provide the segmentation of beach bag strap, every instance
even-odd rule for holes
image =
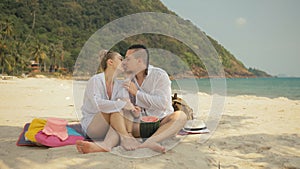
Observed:
[[[187,120],[193,120],[194,118],[193,113],[193,109],[189,106],[188,105],[183,99],[178,97],[176,92],[175,94],[174,92],[174,96],[172,96],[172,105],[174,109],[174,111],[178,111],[178,110],[182,111],[186,114],[187,118]]]

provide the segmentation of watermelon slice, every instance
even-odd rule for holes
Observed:
[[[141,118],[140,129],[140,133],[141,139],[142,137],[144,141],[148,138],[153,134],[154,134],[159,127],[160,123],[159,118],[154,116],[144,116]]]
[[[141,121],[147,123],[154,122],[154,123],[160,120],[158,119],[160,118],[153,116],[143,116],[141,119]]]

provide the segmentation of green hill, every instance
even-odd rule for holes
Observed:
[[[1,0],[0,5],[0,74],[18,75],[32,71],[33,68],[29,66],[31,60],[40,65],[37,69],[41,71],[50,72],[60,71],[61,72],[72,72],[76,60],[80,51],[84,44],[93,33],[109,22],[124,16],[140,12],[160,12],[177,15],[169,10],[158,0],[104,0],[100,1],[94,0],[47,0],[43,1],[33,0]],[[144,34],[131,37],[122,41],[112,48],[122,53],[132,43],[140,42],[151,48],[159,48],[170,51],[180,57],[180,59],[193,69],[188,72],[183,71],[178,77],[184,77],[192,74],[198,77],[207,77],[207,73],[205,67],[200,59],[183,43],[166,36],[149,34]],[[260,75],[250,71],[229,52],[216,41],[208,37],[221,58],[225,71],[227,77],[255,77]]]

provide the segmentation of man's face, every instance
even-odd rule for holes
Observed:
[[[127,72],[133,73],[137,73],[138,68],[140,64],[139,62],[140,62],[139,60],[134,57],[134,53],[137,51],[130,49],[126,52],[124,63],[123,66],[124,66],[124,70]]]

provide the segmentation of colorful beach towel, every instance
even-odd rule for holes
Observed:
[[[27,132],[30,125],[30,123],[26,123],[23,128],[22,132],[20,134],[18,139],[16,143],[17,146],[42,146],[38,144],[35,144],[37,143],[31,141],[27,139],[26,140],[25,133]],[[71,134],[72,132],[74,136],[75,135],[77,134],[74,134],[74,131],[81,136],[85,137],[84,136],[84,134],[82,130],[81,125],[80,123],[71,123],[73,124],[69,124],[66,126],[72,129],[70,132]],[[87,138],[86,138],[84,139],[89,139]],[[69,133],[69,130],[68,131]]]
[[[34,118],[30,124],[27,131],[25,133],[25,139],[26,139],[32,142],[36,142],[35,135],[40,131],[44,129],[44,125],[45,126],[47,121],[45,119],[35,118]]]
[[[16,143],[17,146],[40,146],[35,143],[25,139],[25,134],[27,131],[30,124],[31,123],[26,123],[24,126],[23,131],[20,133],[18,141]],[[70,131],[68,129],[68,132],[75,132],[82,136],[86,136],[85,135],[83,131],[80,123],[71,123],[73,124],[68,124],[67,127],[72,129],[74,130]],[[187,131],[183,129],[181,129],[178,133],[178,135],[182,135],[197,134],[205,134],[211,132],[207,129],[205,129],[197,131]],[[88,141],[93,141],[89,138],[85,137],[83,138]]]
[[[78,134],[79,133],[75,133],[74,134],[75,130],[72,130],[72,131],[74,135],[70,135],[68,132],[68,137],[64,140],[63,140],[59,137],[55,135],[48,135],[42,131],[38,132],[35,136],[37,142],[45,146],[52,147],[59,147],[69,145],[75,145],[77,140],[84,140],[84,137]]]
[[[23,128],[23,130],[19,136],[19,138],[16,144],[18,146],[36,146],[38,145],[33,142],[30,142],[32,141],[26,139],[25,137],[25,133],[27,132],[30,125],[30,123],[26,123]]]

